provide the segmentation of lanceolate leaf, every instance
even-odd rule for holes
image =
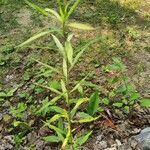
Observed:
[[[36,85],[40,87],[45,88],[51,91],[60,95],[62,95],[62,93],[55,89],[47,86],[45,86],[37,83],[33,83]]]
[[[65,51],[63,46],[55,35],[52,35],[53,38],[55,42],[57,47],[58,47],[59,52],[64,56],[65,59],[66,56]]]
[[[71,111],[71,117],[72,119],[75,114],[77,110],[81,104],[88,101],[90,99],[86,98],[82,98],[80,99],[79,99],[74,107]]]
[[[81,112],[78,114],[80,118],[79,120],[74,120],[71,122],[76,123],[85,123],[94,121],[98,119],[100,117],[95,117],[95,118],[86,113],[82,112]]]
[[[68,117],[67,114],[66,110],[60,107],[56,106],[51,106],[49,107],[50,111],[56,112],[66,116],[67,117]]]
[[[54,32],[54,30],[47,30],[49,31],[44,31],[33,36],[26,41],[21,44],[15,47],[17,48],[22,47],[34,41],[39,38],[48,34],[52,32]]]
[[[65,83],[62,79],[61,82],[62,92],[63,92],[65,97],[67,101],[68,104],[68,95]]]
[[[70,23],[66,25],[69,26],[69,27],[81,30],[94,30],[94,28],[92,26],[85,24],[74,22],[75,23]]]
[[[84,144],[89,138],[93,131],[90,131],[86,133],[76,139],[75,144],[80,146]]]
[[[55,115],[50,119],[46,121],[51,124],[53,122],[54,122],[59,119],[65,117],[64,115],[57,114]]]
[[[49,14],[53,14],[56,18],[58,21],[62,22],[62,20],[60,16],[55,10],[48,8],[46,8],[45,11],[51,13]]]
[[[142,99],[141,102],[141,106],[146,107],[150,107],[150,99],[146,98],[148,99],[144,98],[146,99]]]
[[[95,94],[94,92],[90,98],[88,107],[87,111],[89,115],[90,114],[92,117],[98,109],[100,100],[99,101],[99,97],[98,92],[95,92]]]
[[[58,136],[61,140],[62,141],[64,141],[64,137],[63,136],[64,132],[60,129],[54,126],[49,124],[50,123],[46,123],[46,124],[48,127],[56,132]]]
[[[56,142],[57,143],[61,141],[61,139],[57,136],[52,135],[52,136],[43,137],[44,140],[50,142]]]
[[[28,5],[42,14],[46,16],[50,15],[45,11],[45,10],[34,4],[26,0],[25,1]]]
[[[65,49],[69,63],[72,64],[73,62],[73,49],[70,41],[66,41],[65,45]]]
[[[73,63],[69,69],[69,72],[71,70],[78,61],[79,59],[87,48],[91,45],[100,40],[102,38],[97,38],[93,40],[92,40],[89,42],[84,46],[83,45],[83,49],[82,47],[81,50],[76,56],[74,59]]]
[[[63,59],[63,72],[64,76],[66,79],[67,81],[68,74],[67,67],[67,63],[65,59]]]
[[[33,58],[31,58],[31,59],[40,64],[47,68],[48,68],[55,72],[59,74],[60,74],[62,73],[55,68],[42,62],[37,60]]]
[[[81,0],[76,0],[72,7],[70,9],[67,15],[66,19],[68,19],[75,9],[78,5],[80,1]]]

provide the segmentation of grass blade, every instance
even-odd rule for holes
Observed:
[[[29,5],[31,7],[39,12],[44,15],[47,16],[49,15],[45,10],[36,5],[32,3],[27,0],[25,0],[25,3]]]
[[[93,30],[95,29],[91,26],[86,24],[74,22],[75,23],[70,23],[66,25],[72,28],[83,30]]]

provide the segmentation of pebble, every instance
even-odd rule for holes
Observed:
[[[105,141],[101,141],[100,143],[99,141],[99,146],[104,149],[107,148],[107,142]]]
[[[137,140],[139,146],[143,149],[141,150],[150,150],[150,127],[146,127],[148,128],[143,129],[140,134],[139,134],[133,137]]]
[[[4,114],[0,113],[0,121],[3,119],[3,115]]]

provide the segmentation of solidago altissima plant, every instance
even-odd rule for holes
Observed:
[[[25,2],[33,8],[37,10],[47,17],[51,17],[51,16],[55,17],[57,21],[59,21],[62,26],[62,33],[63,37],[62,42],[52,33],[59,31],[61,29],[48,29],[44,31],[37,34],[18,46],[16,47],[22,47],[27,44],[41,37],[50,33],[53,39],[62,58],[62,68],[56,68],[34,59],[37,62],[46,67],[50,69],[61,77],[60,83],[61,85],[61,90],[56,89],[52,87],[46,87],[42,85],[37,85],[48,89],[52,92],[54,92],[57,96],[52,99],[48,101],[38,110],[37,115],[44,111],[48,109],[48,112],[53,112],[54,115],[49,119],[44,121],[44,126],[48,126],[51,129],[55,131],[55,134],[43,138],[47,141],[52,142],[61,142],[62,144],[61,149],[63,150],[67,149],[78,150],[79,147],[84,144],[92,133],[92,131],[87,131],[78,136],[76,131],[77,129],[75,125],[76,124],[91,122],[99,118],[96,114],[99,106],[99,97],[98,92],[95,92],[90,98],[86,97],[73,98],[72,96],[74,92],[83,90],[81,86],[87,77],[86,77],[73,86],[69,87],[72,82],[70,79],[70,74],[76,64],[81,56],[88,46],[97,41],[97,39],[90,42],[86,45],[75,55],[71,42],[74,34],[66,33],[66,28],[71,27],[86,30],[93,30],[94,28],[88,25],[79,23],[69,23],[69,18],[81,0],[69,1],[65,1],[57,0],[58,6],[58,12],[54,10],[49,8],[43,9],[34,4],[30,3],[31,2],[25,0]],[[84,103],[86,103],[87,108],[82,109],[82,111],[78,111],[80,107]],[[63,101],[62,107],[60,106],[59,101]]]

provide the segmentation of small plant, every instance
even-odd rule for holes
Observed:
[[[56,96],[50,100],[47,96],[42,105],[39,109],[36,114],[44,116],[47,114],[55,114],[44,122],[44,126],[48,126],[51,129],[55,131],[54,135],[44,137],[45,140],[51,142],[62,142],[61,150],[69,149],[76,150],[87,141],[89,137],[92,133],[92,131],[84,131],[81,135],[76,133],[77,128],[76,128],[75,124],[80,124],[94,121],[101,116],[97,116],[97,112],[99,107],[99,95],[97,91],[89,98],[84,96],[84,92],[82,86],[81,86],[88,76],[88,75],[81,80],[72,87],[74,82],[72,82],[70,76],[71,72],[81,56],[88,47],[100,39],[95,39],[89,42],[88,44],[84,45],[76,55],[72,46],[71,41],[74,35],[67,32],[66,28],[72,27],[84,30],[93,30],[94,28],[88,25],[79,23],[69,23],[68,21],[70,17],[81,0],[78,0],[73,3],[73,1],[65,1],[57,0],[59,11],[57,12],[51,8],[43,9],[27,1],[25,1],[28,5],[37,10],[41,13],[46,16],[53,16],[59,21],[62,26],[62,32],[58,29],[49,29],[38,34],[32,37],[23,43],[18,46],[18,48],[23,46],[49,33],[55,32],[60,33],[63,35],[62,43],[54,34],[51,34],[58,51],[60,53],[62,60],[62,67],[55,68],[55,67],[46,64],[35,59],[31,59],[47,68],[57,75],[59,75],[59,81],[52,81],[46,86],[41,78],[35,85],[42,89],[45,88],[53,92]],[[77,93],[75,92],[79,92],[81,97],[78,98],[73,96],[73,93]],[[89,106],[79,111],[78,110],[82,104]]]
[[[120,58],[113,58],[113,64],[109,65],[108,65],[105,67],[104,68],[105,72],[107,72],[109,76],[108,80],[109,82],[109,89],[108,98],[104,98],[102,101],[107,105],[111,105],[115,108],[120,109],[126,113],[128,114],[131,113],[131,112],[138,103],[144,106],[144,103],[148,108],[150,101],[147,99],[143,99],[141,95],[139,93],[135,88],[135,87],[132,83],[131,84],[129,79],[126,75],[126,66],[122,63]]]
[[[25,112],[27,108],[27,105],[26,104],[21,102],[20,104],[19,102],[17,107],[11,107],[10,112],[13,116],[14,117],[20,119],[26,118],[25,117]]]

